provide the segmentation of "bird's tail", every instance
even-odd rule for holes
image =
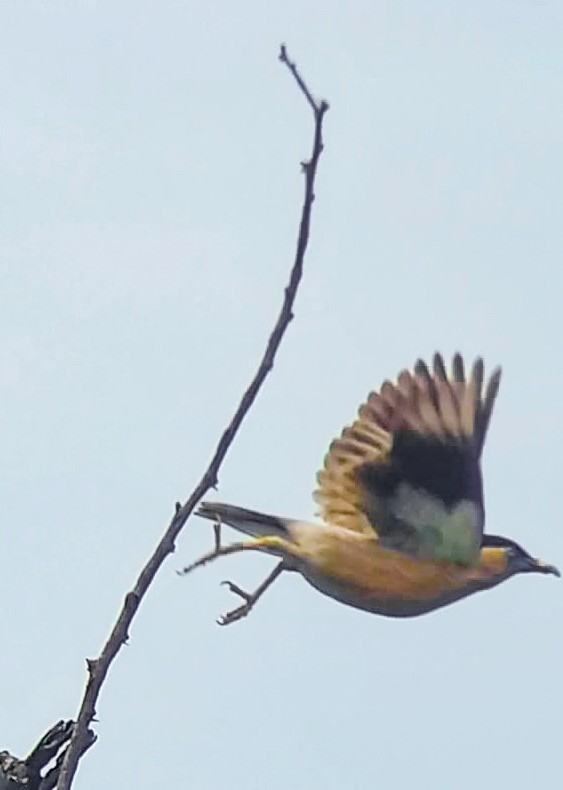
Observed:
[[[253,537],[260,537],[268,535],[276,535],[282,537],[288,537],[288,525],[292,523],[293,519],[285,519],[224,503],[208,502],[202,502],[195,514],[221,524],[226,524],[241,532]]]

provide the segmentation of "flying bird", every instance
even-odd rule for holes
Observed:
[[[385,381],[378,392],[371,392],[354,421],[329,447],[314,495],[322,524],[274,516],[223,503],[202,502],[196,515],[233,527],[253,539],[221,547],[219,525],[216,530],[216,548],[180,572],[185,573],[220,556],[240,551],[257,550],[280,557],[280,563],[252,594],[232,582],[225,582],[231,591],[244,599],[244,603],[218,620],[222,626],[244,617],[284,570],[298,571],[314,588],[342,603],[373,613],[393,617],[412,617],[434,610],[481,590],[486,590],[519,573],[534,572],[561,576],[557,568],[531,556],[512,539],[484,533],[485,514],[480,460],[501,378],[500,367],[494,370],[485,384],[483,361],[478,357],[467,377],[461,354],[455,354],[448,374],[442,355],[435,353],[431,369],[420,359],[412,371],[402,370],[395,383]]]

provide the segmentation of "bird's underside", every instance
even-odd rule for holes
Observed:
[[[244,617],[283,570],[297,570],[319,591],[353,607],[395,617],[413,616],[435,609],[491,585],[492,574],[501,579],[506,558],[500,549],[483,549],[484,506],[480,459],[500,379],[500,369],[494,371],[483,389],[484,369],[479,358],[466,378],[462,356],[455,354],[449,376],[441,356],[435,354],[432,372],[420,359],[412,371],[401,371],[395,383],[385,382],[379,392],[372,392],[359,410],[356,420],[330,445],[314,496],[320,508],[321,524],[309,524],[218,503],[202,503],[197,515],[231,526],[253,538],[233,546],[219,547],[189,568],[226,554],[253,549],[280,556],[280,563],[252,595],[229,581],[230,590],[244,598],[244,604],[219,621],[224,624]]]

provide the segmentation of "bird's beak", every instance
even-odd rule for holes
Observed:
[[[548,564],[540,559],[534,559],[534,567],[531,569],[535,571],[546,574],[551,574],[561,578],[561,573],[557,567],[553,565]]]

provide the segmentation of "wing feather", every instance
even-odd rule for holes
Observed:
[[[450,375],[440,354],[435,354],[431,371],[423,360],[418,359],[412,371],[401,370],[395,383],[385,381],[378,392],[372,391],[359,409],[357,419],[342,431],[341,436],[333,441],[325,458],[323,469],[317,475],[318,486],[314,496],[320,507],[320,514],[327,522],[363,533],[381,536],[388,527],[383,522],[384,509],[374,488],[362,470],[376,470],[379,484],[397,485],[401,480],[392,480],[393,454],[397,449],[399,440],[405,448],[405,436],[413,436],[430,445],[459,446],[474,448],[476,470],[500,383],[500,369],[496,369],[490,377],[483,396],[484,365],[480,357],[474,362],[470,375],[466,377],[464,361],[460,354],[454,354]],[[480,478],[470,482],[479,494]],[[402,503],[403,512],[411,511]]]

